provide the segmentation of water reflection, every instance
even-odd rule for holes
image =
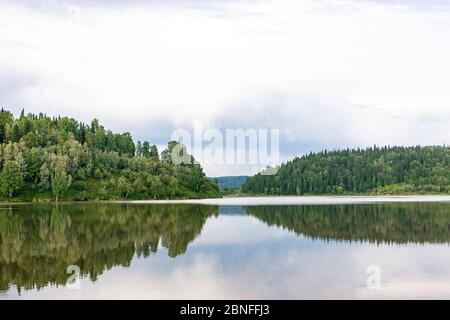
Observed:
[[[217,208],[208,206],[168,205],[163,206],[107,205],[90,204],[86,205],[26,205],[12,208],[0,215],[0,290],[5,290],[12,284],[16,285],[19,291],[23,289],[40,288],[49,284],[65,284],[68,276],[66,272],[67,265],[79,265],[83,275],[88,275],[93,282],[105,271],[116,265],[129,266],[134,254],[146,257],[152,252],[156,252],[159,243],[167,249],[170,257],[175,257],[186,252],[188,244],[199,234],[208,216],[217,214]]]
[[[450,205],[445,203],[424,204],[416,203],[395,204],[347,205],[330,205],[318,206],[314,205],[294,206],[250,206],[245,208],[248,214],[252,215],[265,222],[270,226],[274,225],[285,228],[298,234],[306,235],[314,239],[360,241],[365,241],[377,243],[446,243],[450,241]]]
[[[350,257],[344,258],[349,247],[337,244],[343,240],[378,244],[382,245],[448,243],[450,239],[450,220],[449,203],[398,203],[397,204],[274,206],[225,207],[197,205],[140,205],[106,204],[29,205],[4,207],[0,212],[0,290],[8,290],[13,285],[18,291],[43,288],[50,285],[65,285],[68,276],[66,272],[67,265],[79,265],[84,276],[92,282],[107,275],[101,274],[115,266],[129,267],[133,261],[145,261],[154,259],[154,263],[164,262],[164,266],[152,270],[160,278],[168,275],[170,269],[176,268],[184,276],[166,279],[166,284],[174,281],[186,288],[197,272],[178,264],[183,262],[180,256],[195,260],[196,269],[201,270],[197,281],[211,277],[211,283],[216,283],[225,276],[228,283],[235,283],[234,297],[239,297],[239,292],[244,292],[243,282],[258,277],[260,283],[278,289],[277,296],[297,296],[299,287],[290,285],[293,279],[301,278],[303,282],[314,279],[308,272],[318,272],[318,266],[327,265],[327,261],[340,261],[342,270],[350,270],[355,263]],[[396,254],[394,248],[382,257],[385,265],[388,258]],[[156,253],[160,248],[172,260],[166,261]],[[267,266],[277,260],[278,270],[267,270]],[[245,242],[250,236],[257,245],[249,247]],[[261,297],[267,288],[255,292],[255,298]],[[306,260],[298,253],[310,249]],[[197,250],[202,244],[206,248],[199,257]],[[322,282],[331,274],[323,273],[319,275]],[[191,298],[192,294],[187,293],[179,298]],[[188,249],[188,245],[194,242],[198,246]],[[440,265],[447,271],[448,266],[446,262]],[[432,251],[427,249],[425,254],[430,255]],[[212,284],[208,291],[215,290]],[[148,269],[145,274],[150,277]]]

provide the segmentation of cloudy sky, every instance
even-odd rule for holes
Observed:
[[[189,129],[198,121],[206,128],[280,129],[280,160],[285,160],[306,152],[334,148],[381,145],[449,144],[450,140],[450,6],[446,0],[376,0],[216,1],[94,1],[0,1],[0,105],[18,114],[23,107],[28,112],[44,112],[50,115],[68,115],[84,121],[97,118],[108,128],[119,131],[130,131],[135,139],[145,139],[159,145],[166,144],[175,128]],[[246,174],[246,168],[204,165],[208,175]]]

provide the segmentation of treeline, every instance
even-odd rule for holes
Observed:
[[[198,198],[219,196],[219,189],[216,182],[207,178],[199,164],[194,161],[180,163],[172,161],[172,152],[176,150],[191,158],[183,146],[174,141],[170,142],[166,150],[163,150],[160,157],[156,146],[147,141],[135,143],[129,133],[118,134],[104,128],[96,119],[88,125],[67,117],[48,117],[42,113],[38,115],[21,113],[16,119],[11,112],[1,109],[0,114],[0,199],[7,200],[15,199],[31,201],[44,201],[52,198],[57,201],[61,198],[70,200],[150,199]]]
[[[242,187],[242,192],[254,194],[282,195],[326,194],[361,193],[386,194],[439,193],[450,193],[450,146],[376,147],[365,149],[351,149],[311,153],[283,164],[275,175],[258,174],[248,179]]]

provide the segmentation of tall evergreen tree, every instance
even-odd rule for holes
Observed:
[[[150,149],[150,158],[154,159],[155,160],[159,160],[159,156],[157,147],[156,145],[152,145]]]
[[[141,141],[138,141],[136,145],[136,156],[141,157],[142,155],[142,145]]]
[[[146,158],[150,157],[150,145],[148,141],[144,141],[142,147],[142,156],[146,157]]]

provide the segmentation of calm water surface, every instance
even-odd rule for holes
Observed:
[[[450,298],[450,202],[418,202],[268,205],[266,197],[262,206],[254,202],[250,205],[168,204],[85,204],[35,205],[0,205],[0,299],[212,299],[331,299],[424,298]],[[369,289],[367,283],[376,278],[367,273],[369,265],[379,271],[380,289]],[[67,270],[70,265],[80,269],[79,279],[73,283]]]

